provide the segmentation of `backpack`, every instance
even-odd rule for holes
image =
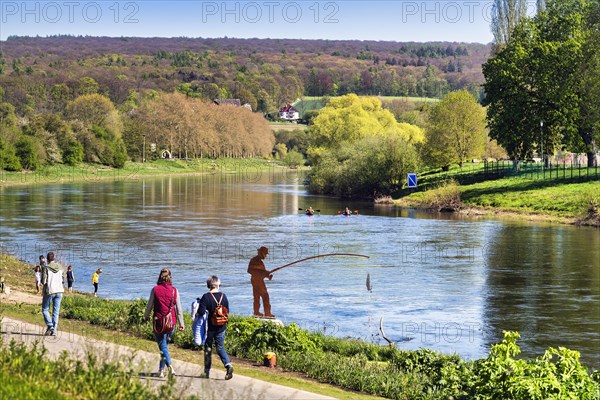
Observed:
[[[212,292],[211,295],[217,304],[215,311],[210,314],[210,318],[211,324],[216,326],[220,326],[224,325],[228,323],[228,308],[222,305],[221,304],[224,294],[221,294],[221,297],[218,302]]]

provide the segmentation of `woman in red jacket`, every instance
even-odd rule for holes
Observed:
[[[176,375],[172,366],[170,355],[168,351],[168,343],[175,331],[176,319],[179,321],[179,330],[183,331],[185,328],[182,309],[179,294],[176,288],[172,286],[172,279],[170,270],[165,268],[161,270],[158,278],[157,285],[152,289],[147,307],[144,315],[144,319],[148,319],[151,310],[154,312],[154,319],[160,319],[170,313],[173,320],[173,331],[162,334],[154,332],[155,339],[161,353],[161,358],[159,368],[159,377],[164,379],[166,366],[170,375]]]

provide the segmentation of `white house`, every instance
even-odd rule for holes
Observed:
[[[300,119],[300,115],[298,110],[290,104],[288,103],[287,105],[279,110],[279,117],[284,120],[292,122],[296,122]]]

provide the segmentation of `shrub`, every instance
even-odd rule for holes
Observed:
[[[306,163],[302,154],[294,150],[292,150],[287,153],[283,159],[284,163],[288,165],[289,167],[294,168],[299,167],[297,166],[302,166]]]
[[[425,192],[423,198],[423,206],[439,211],[459,211],[463,206],[460,197],[460,188],[457,182],[452,180],[440,184],[437,188]]]

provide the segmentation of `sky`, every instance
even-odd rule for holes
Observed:
[[[12,35],[42,36],[62,34],[100,36],[181,37],[293,38],[304,39],[407,41],[423,42],[430,41],[470,42],[487,43],[493,39],[490,29],[490,17],[493,1],[445,0],[391,0],[383,1],[353,0],[331,1],[304,0],[287,1],[273,0],[241,1],[207,1],[197,0],[177,1],[155,0],[122,1],[108,0],[81,1],[73,0],[38,1],[14,1],[0,0],[0,41]]]

